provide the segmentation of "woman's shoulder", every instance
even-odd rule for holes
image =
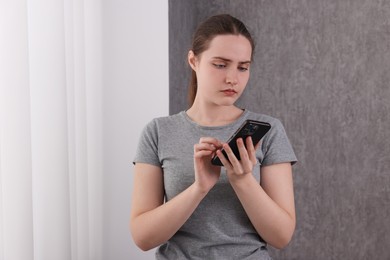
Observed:
[[[182,124],[184,119],[183,111],[176,114],[164,116],[156,117],[152,119],[147,123],[146,128],[151,128],[155,129],[166,128],[166,126],[173,126],[178,124]]]
[[[183,118],[183,113],[185,113],[186,112],[182,111],[181,112],[171,115],[162,116],[153,118],[150,123],[152,123],[153,122],[158,124],[171,123],[178,121],[181,121]]]

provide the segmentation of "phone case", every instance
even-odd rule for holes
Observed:
[[[270,130],[271,126],[269,123],[253,120],[246,120],[229,139],[227,142],[233,151],[233,152],[239,161],[240,157],[237,145],[237,138],[243,138],[245,145],[245,139],[249,136],[251,136],[254,147],[258,143],[265,134]],[[215,155],[210,162],[214,165],[223,166],[223,165],[219,158]],[[221,151],[228,160],[228,157],[224,149],[223,148]]]

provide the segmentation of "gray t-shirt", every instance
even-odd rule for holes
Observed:
[[[199,142],[200,137],[213,137],[225,142],[245,120],[250,119],[271,123],[271,130],[263,137],[261,147],[256,153],[259,163],[254,168],[253,173],[257,180],[260,181],[260,167],[273,164],[285,162],[295,163],[297,160],[284,129],[280,121],[272,117],[244,110],[243,114],[234,122],[225,126],[209,127],[199,125],[190,119],[184,111],[172,116],[157,118],[146,125],[141,136],[134,161],[158,166],[163,168],[165,197],[167,202],[190,186],[194,181],[193,148],[194,144]],[[185,223],[169,241],[159,247],[156,253],[156,259],[270,259],[267,250],[267,246],[255,230],[229,182],[225,173],[225,169],[222,167],[220,179]]]

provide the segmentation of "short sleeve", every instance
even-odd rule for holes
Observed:
[[[161,166],[158,154],[158,128],[155,120],[150,121],[144,128],[141,134],[138,145],[136,151],[135,157],[132,164],[141,163],[145,163],[157,166]]]
[[[272,126],[270,132],[265,136],[263,141],[262,148],[264,156],[262,163],[261,161],[262,166],[270,165],[280,163],[291,162],[289,163],[294,164],[298,161],[282,124],[279,120],[275,119],[275,121],[270,125]]]

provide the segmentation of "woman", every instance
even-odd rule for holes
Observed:
[[[242,109],[234,105],[247,85],[254,48],[252,37],[242,22],[229,15],[218,15],[209,18],[200,25],[194,35],[192,47],[188,54],[188,62],[193,71],[190,89],[191,104],[189,109],[172,116],[154,119],[144,128],[134,161],[135,169],[130,226],[134,241],[143,251],[159,246],[156,255],[156,259],[270,259],[267,250],[267,243],[277,248],[283,248],[289,243],[295,228],[295,212],[292,175],[292,164],[296,162],[296,158],[280,121],[272,117]],[[246,118],[267,122],[273,126],[262,140],[261,144],[254,147],[249,137],[245,140],[239,139],[237,143],[240,151],[241,159],[236,158],[228,145],[224,143]],[[223,167],[212,165],[210,161],[215,154],[223,162]],[[228,159],[221,152],[221,147],[227,151]]]

